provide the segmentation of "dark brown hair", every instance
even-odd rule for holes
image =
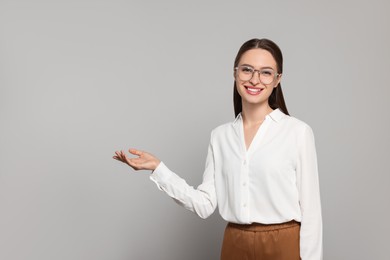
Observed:
[[[234,68],[238,66],[239,61],[244,53],[249,50],[258,48],[263,49],[269,51],[275,60],[277,65],[277,72],[282,75],[283,71],[283,58],[282,53],[279,47],[272,41],[268,39],[256,39],[256,38],[248,41],[243,44],[239,50],[235,59],[234,64]],[[284,99],[280,82],[277,87],[274,88],[270,96],[268,101],[271,108],[274,109],[278,108],[286,114],[289,115]],[[234,92],[233,97],[235,117],[242,111],[242,101],[241,97],[238,92],[236,86],[236,81],[234,81]]]

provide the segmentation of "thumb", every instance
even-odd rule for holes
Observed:
[[[135,149],[131,148],[130,150],[129,148],[129,151],[131,154],[140,156],[144,153],[142,151]]]

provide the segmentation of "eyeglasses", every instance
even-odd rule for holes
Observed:
[[[255,72],[258,72],[260,82],[265,85],[273,83],[276,78],[282,74],[276,73],[273,69],[269,68],[266,68],[258,70],[255,70],[253,67],[245,65],[241,65],[239,66],[234,68],[237,73],[238,78],[243,81],[248,81],[252,79],[254,75]]]

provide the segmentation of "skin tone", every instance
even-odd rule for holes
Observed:
[[[236,82],[236,88],[242,99],[242,114],[246,147],[248,149],[258,129],[264,120],[267,114],[271,113],[273,110],[269,105],[268,100],[274,88],[276,88],[281,79],[281,74],[270,84],[265,84],[261,83],[257,72],[253,76],[249,81],[241,81],[238,77],[236,71],[234,75]],[[262,68],[271,67],[276,73],[277,69],[276,62],[271,53],[263,49],[252,49],[245,52],[241,57],[239,64],[239,66],[245,64],[250,66],[258,70]],[[249,91],[252,89],[262,89],[260,93],[253,95],[254,92]]]
[[[268,103],[269,96],[271,95],[273,88],[277,87],[281,79],[281,74],[270,84],[266,85],[260,82],[258,73],[254,73],[253,77],[247,81],[241,81],[235,71],[234,75],[236,82],[236,88],[242,99],[242,114],[246,147],[248,149],[258,129],[264,120],[267,114],[271,113],[273,110]],[[161,161],[158,158],[147,152],[134,149],[128,149],[129,153],[137,157],[130,157],[123,151],[116,151],[113,158],[130,166],[135,170],[155,170]],[[242,56],[238,65],[246,64],[258,70],[262,68],[269,67],[273,69],[276,73],[277,69],[276,62],[271,53],[262,49],[252,49],[245,52]],[[259,88],[262,91],[258,92]]]
[[[113,158],[124,163],[125,163],[131,167],[135,170],[152,170],[152,171],[156,169],[160,162],[160,160],[151,154],[146,152],[134,149],[129,149],[129,153],[137,156],[139,156],[135,158],[131,158],[127,156],[123,150],[121,151],[116,151],[115,154],[116,154]]]

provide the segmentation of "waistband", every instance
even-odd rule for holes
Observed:
[[[250,224],[241,224],[233,223],[229,222],[227,226],[233,228],[241,229],[241,230],[257,232],[266,231],[278,230],[298,226],[300,226],[300,222],[298,222],[294,220],[285,223],[269,224],[254,223]]]

